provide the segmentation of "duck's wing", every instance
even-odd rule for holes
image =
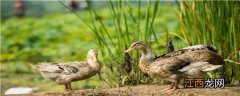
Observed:
[[[160,58],[156,60],[153,61],[150,66],[151,66],[152,69],[159,70],[159,71],[164,73],[165,74],[179,74],[183,73],[179,71],[179,70],[188,65],[189,65],[189,63],[185,61],[180,59],[181,58],[175,57],[169,57],[171,58],[166,58],[162,59]]]
[[[164,65],[168,67],[165,68],[172,74],[181,74],[181,71],[178,71],[184,67],[189,65],[189,63],[185,61],[175,57],[176,58],[171,58],[169,62],[169,64]]]
[[[207,62],[194,62],[196,63],[192,63],[186,66],[179,70],[181,72],[183,72],[187,74],[187,75],[194,76],[195,77],[196,75],[196,77],[203,72],[206,72],[214,70],[219,68],[223,66],[221,65],[213,65]]]
[[[206,49],[211,51],[217,53],[217,48],[215,46],[211,45],[193,45],[195,46],[191,46],[180,49],[181,50],[171,52],[158,56],[155,58],[153,59],[155,60],[159,58],[168,58],[176,56],[178,56],[185,53],[186,52],[199,50],[203,50]]]
[[[198,50],[207,49],[214,52],[217,52],[217,48],[215,46],[211,45],[193,45],[195,46],[191,46],[180,49],[183,50]]]
[[[160,58],[168,58],[172,57],[177,56],[184,53],[186,51],[184,50],[177,50],[179,51],[174,51],[169,53],[163,54],[154,58],[153,60],[156,60]]]
[[[75,62],[59,63],[51,63],[43,62],[45,63],[41,63],[35,66],[36,69],[42,72],[53,73],[59,73],[64,74],[68,75],[66,74],[76,73],[80,70],[78,69],[82,69],[80,68],[88,65],[84,62]]]

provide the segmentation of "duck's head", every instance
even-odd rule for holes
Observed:
[[[99,60],[98,59],[98,53],[96,49],[92,49],[90,50],[89,51],[87,57],[87,62],[90,66],[92,68],[96,71],[94,72],[99,72],[101,69],[101,64]]]
[[[148,47],[146,43],[142,41],[140,41],[132,43],[132,45],[124,52],[127,53],[128,53],[136,49],[137,50],[144,50]]]
[[[89,49],[88,55],[88,59],[97,59],[98,53],[96,49],[91,49],[90,51]]]

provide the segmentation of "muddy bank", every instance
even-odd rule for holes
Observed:
[[[168,85],[159,85],[153,84],[155,85],[145,85],[131,86],[115,88],[107,88],[95,89],[79,90],[75,90],[71,92],[59,92],[47,93],[45,92],[41,93],[37,93],[29,95],[27,96],[90,96],[114,96],[118,95],[123,96],[167,96],[158,91],[168,87],[170,86]],[[205,88],[200,88],[182,89],[182,88],[177,90],[169,96],[240,96],[240,87],[226,87],[222,89],[218,88],[217,89]],[[25,94],[24,96],[26,96]]]

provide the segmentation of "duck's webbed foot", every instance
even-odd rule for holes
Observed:
[[[175,87],[171,89],[164,92],[164,94],[171,94],[177,89],[179,88],[175,88]]]
[[[172,88],[163,92],[164,94],[168,94],[168,95],[173,93],[176,89],[179,89],[178,85],[179,81],[178,80],[175,84],[174,82]]]
[[[168,88],[167,88],[160,90],[161,93],[165,93],[164,92],[169,90],[172,89],[173,89],[173,88],[175,84],[176,83],[172,83],[170,87]]]

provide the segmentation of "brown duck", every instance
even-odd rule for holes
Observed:
[[[141,57],[139,61],[139,66],[141,70],[145,73],[149,74],[152,77],[159,78],[172,82],[172,83],[171,87],[163,90],[161,91],[165,93],[170,93],[176,89],[178,89],[178,85],[180,80],[186,77],[199,77],[203,74],[202,73],[214,70],[220,67],[224,64],[223,58],[219,55],[218,56],[217,51],[215,47],[211,45],[197,45],[184,48],[178,51],[174,51],[160,56],[157,58],[153,58],[152,55],[152,50],[147,44],[142,41],[141,41],[133,43],[125,52],[127,53],[130,52],[134,50],[137,50],[141,52]]]
[[[68,91],[72,90],[71,86],[71,82],[87,79],[93,76],[98,73],[101,69],[101,65],[98,59],[96,50],[93,49],[89,51],[87,57],[87,62],[75,62],[57,63],[49,63],[45,62],[35,66],[33,67],[36,69],[40,72],[43,77],[59,84],[61,84],[65,85],[65,90]]]

